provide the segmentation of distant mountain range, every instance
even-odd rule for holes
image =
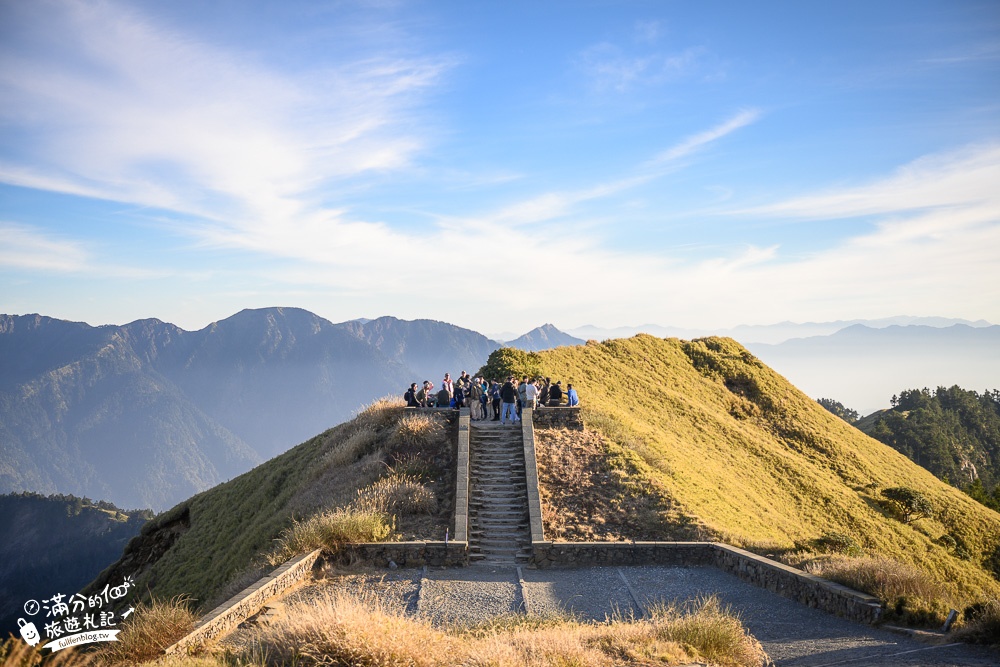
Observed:
[[[444,372],[478,368],[499,344],[466,329],[427,320],[405,322],[391,318],[335,324],[301,309],[272,308],[244,311],[193,333],[151,318],[120,326],[92,326],[40,316],[0,316],[0,492],[69,493],[110,500],[120,505],[160,509],[236,475],[348,417],[362,405],[387,394],[400,395],[409,383],[424,378],[438,383]]]
[[[0,492],[68,493],[113,501],[119,505],[160,509],[232,477],[345,419],[361,406],[383,395],[400,396],[407,385],[427,379],[438,385],[445,372],[475,371],[502,344],[474,331],[432,320],[406,321],[388,317],[335,324],[305,310],[290,308],[246,310],[194,332],[152,318],[123,325],[94,326],[36,315],[0,315]],[[749,349],[813,397],[832,397],[863,414],[887,406],[888,397],[901,386],[957,385],[983,390],[999,376],[997,327],[977,323],[939,328],[921,326],[873,328],[856,324],[832,335],[785,341],[776,345],[748,344]],[[535,351],[584,342],[547,323],[505,344]],[[773,330],[829,326],[785,323]]]
[[[696,329],[649,324],[632,327],[602,328],[590,325],[566,330],[569,334],[585,339],[604,340],[610,338],[627,338],[642,332],[659,337],[672,337],[691,339],[713,335],[731,337],[745,345],[749,343],[777,344],[793,338],[831,335],[848,327],[860,324],[870,328],[915,325],[941,328],[961,324],[977,328],[992,326],[989,322],[982,320],[972,321],[960,319],[937,317],[896,316],[887,318],[867,320],[863,319],[798,323],[788,321],[769,325],[744,325],[723,329]]]
[[[855,324],[831,335],[794,339],[773,345],[747,344],[749,350],[807,394],[815,398],[833,398],[864,415],[889,407],[890,397],[902,387],[929,388],[958,386],[979,391],[997,388],[1000,382],[1000,326],[973,326],[957,324],[947,327],[916,326],[889,326],[881,329]]]

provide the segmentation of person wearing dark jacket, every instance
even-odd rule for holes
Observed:
[[[549,405],[553,407],[560,406],[562,401],[563,393],[561,385],[561,381],[558,381],[550,387],[549,394]]]
[[[404,393],[404,398],[407,402],[407,407],[420,407],[420,403],[417,399],[417,395],[418,391],[416,382],[411,384],[409,389]]]
[[[509,420],[512,424],[520,420],[516,413],[517,391],[514,378],[510,376],[502,387],[500,391],[502,403],[501,425],[505,424]]]
[[[544,406],[548,405],[550,386],[550,378],[546,377],[543,381],[540,391],[539,401],[539,405]]]
[[[492,421],[499,421],[501,412],[501,403],[500,386],[497,381],[493,380],[491,383],[489,391],[489,397],[491,401],[493,413]]]

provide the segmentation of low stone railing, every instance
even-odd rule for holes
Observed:
[[[470,412],[469,408],[462,408],[459,414],[458,434],[455,460],[456,464],[456,481],[455,496],[454,529],[453,537],[455,541],[464,543],[468,541],[469,488],[470,476]]]
[[[532,561],[537,567],[657,565],[676,566],[712,566],[734,575],[742,580],[803,604],[849,619],[870,624],[881,619],[882,607],[879,599],[775,561],[726,544],[714,542],[561,542],[536,541],[532,545],[533,556]]]
[[[544,540],[540,501],[539,482],[536,459],[534,431],[535,415],[546,410],[534,410],[530,408],[522,408],[522,436],[525,467],[529,522],[532,544]]]
[[[534,413],[533,421],[535,426],[541,428],[564,428],[572,430],[583,430],[584,426],[579,406],[567,407],[541,407],[533,411]]]
[[[413,541],[403,542],[356,543],[343,545],[335,552],[323,554],[323,562],[334,565],[347,565],[362,563],[385,567],[391,567],[393,563],[399,567],[448,566],[464,566],[468,564],[468,543],[464,541]]]
[[[175,643],[165,649],[166,654],[181,652],[188,648],[228,633],[263,607],[267,601],[283,593],[310,576],[321,555],[321,550],[316,550],[307,554],[296,556],[236,595],[217,607],[200,619],[193,630]]]

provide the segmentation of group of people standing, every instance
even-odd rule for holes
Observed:
[[[433,384],[425,380],[421,388],[414,381],[404,395],[408,407],[447,407],[458,408],[469,407],[472,421],[498,420],[503,424],[520,422],[523,407],[573,407],[579,404],[578,394],[570,383],[564,392],[561,381],[552,383],[550,378],[529,378],[525,376],[518,380],[512,375],[504,382],[471,376],[462,370],[461,376],[453,381],[449,373],[445,373],[440,390],[435,391]]]

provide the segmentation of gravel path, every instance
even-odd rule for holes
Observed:
[[[541,570],[480,564],[465,568],[358,571],[335,575],[293,592],[284,603],[314,599],[331,588],[377,594],[389,608],[428,619],[437,625],[476,623],[509,613],[541,614],[567,610],[583,620],[601,621],[614,616],[644,615],[647,605],[661,602],[687,602],[714,595],[740,617],[750,633],[758,639],[778,667],[918,667],[1000,667],[1000,652],[966,645],[929,646],[906,636],[848,621],[802,605],[749,584],[712,567],[620,567]]]

